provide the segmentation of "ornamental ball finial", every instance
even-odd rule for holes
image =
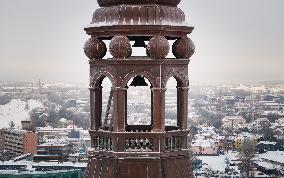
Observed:
[[[114,58],[119,59],[124,58],[124,59],[130,56],[131,56],[132,52],[131,44],[129,39],[125,36],[117,36],[113,37],[110,43],[110,48],[109,50],[111,54]]]
[[[170,48],[170,46],[168,40],[163,36],[155,36],[151,38],[149,42],[146,51],[147,49],[147,55],[148,55],[153,59],[164,59],[168,55]]]
[[[172,47],[172,51],[174,55],[177,59],[188,59],[194,54],[195,50],[195,46],[193,42],[190,38],[186,37],[184,37],[175,41]]]
[[[101,59],[106,55],[107,49],[105,43],[101,40],[92,37],[87,40],[84,46],[84,51],[86,56],[91,60],[97,59]]]

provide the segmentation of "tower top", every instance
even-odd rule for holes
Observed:
[[[105,39],[110,39],[117,34],[129,36],[151,36],[158,35],[162,33],[164,36],[171,37],[175,39],[186,35],[191,33],[194,27],[187,25],[185,18],[185,13],[178,7],[177,7],[181,0],[97,0],[100,8],[96,9],[93,15],[91,23],[85,27],[86,32],[90,35]]]
[[[128,5],[139,5],[154,4],[170,6],[177,6],[180,2],[182,0],[97,0],[99,5],[102,7],[112,6],[119,5],[127,4]]]

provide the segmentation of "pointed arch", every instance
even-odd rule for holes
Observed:
[[[102,83],[105,78],[109,78],[107,79],[110,80],[112,87],[114,87],[116,83],[115,84],[115,80],[112,74],[108,72],[100,72],[100,73],[96,75],[90,79],[91,85],[93,87],[99,87]]]
[[[122,83],[122,87],[127,86],[128,82],[136,76],[142,76],[148,80],[151,85],[151,87],[158,87],[155,81],[155,79],[153,79],[153,77],[147,72],[141,72],[133,71],[133,73],[128,73],[123,79]]]

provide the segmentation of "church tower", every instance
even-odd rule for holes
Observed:
[[[188,92],[189,88],[188,73],[188,66],[195,49],[194,45],[188,36],[193,31],[193,27],[186,24],[184,12],[178,6],[181,0],[97,0],[100,7],[94,11],[92,22],[84,29],[91,38],[85,43],[84,50],[86,55],[89,59],[90,69],[90,92],[91,114],[91,126],[90,130],[92,149],[89,154],[89,160],[86,174],[86,178],[193,178],[187,139],[189,133],[187,125],[188,119]],[[139,87],[148,85],[144,80],[149,80],[149,89],[151,93],[151,107],[148,114],[151,115],[150,124],[146,125],[131,125],[128,121],[128,100],[127,95],[129,86]],[[165,101],[165,94],[168,81],[172,77],[176,79],[177,99],[177,122],[176,126],[167,126],[165,115],[166,108]],[[108,99],[107,108],[104,117],[102,110],[102,82],[106,77],[111,81],[112,87]],[[141,48],[145,53],[140,56],[132,56],[133,48]],[[107,51],[111,54],[112,58],[104,59]],[[175,58],[166,58],[171,50]]]

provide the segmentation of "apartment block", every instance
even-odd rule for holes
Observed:
[[[70,145],[64,142],[62,142],[59,140],[48,140],[50,141],[43,144],[37,146],[37,154],[33,156],[33,161],[38,162],[42,161],[49,162],[62,162],[67,161],[68,156],[71,149]]]
[[[11,154],[14,156],[18,156],[29,153],[35,154],[37,151],[37,134],[29,131],[16,129],[2,129],[0,132],[0,149],[5,150],[6,150]]]

